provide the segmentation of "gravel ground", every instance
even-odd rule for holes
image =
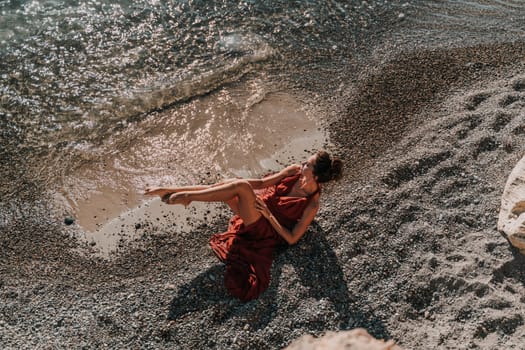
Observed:
[[[270,288],[257,300],[244,304],[226,295],[222,282],[223,269],[206,244],[210,234],[224,229],[227,222],[226,212],[196,226],[193,233],[184,235],[141,222],[139,239],[123,247],[111,261],[95,257],[90,246],[81,246],[72,227],[64,225],[63,218],[52,215],[53,209],[38,183],[24,182],[24,156],[6,142],[3,164],[13,157],[18,165],[2,169],[4,178],[17,178],[21,188],[15,198],[1,198],[2,213],[17,213],[3,216],[0,225],[0,347],[4,349],[66,348],[281,349],[303,334],[321,335],[326,331],[362,327],[378,338],[393,339],[405,349],[521,349],[525,343],[524,317],[525,293],[525,260],[496,229],[500,199],[507,176],[524,153],[525,107],[524,44],[517,43],[458,49],[418,49],[401,54],[377,55],[376,60],[329,94],[322,97],[328,116],[326,126],[335,145],[331,146],[348,164],[344,180],[324,190],[319,217],[299,244],[279,252],[274,263]]]

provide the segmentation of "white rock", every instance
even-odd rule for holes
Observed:
[[[291,343],[285,350],[337,350],[341,349],[350,350],[402,350],[391,340],[386,342],[382,340],[378,340],[373,337],[363,328],[357,328],[349,331],[333,332],[327,332],[323,337],[317,338],[310,335],[303,336]]]
[[[518,248],[522,254],[525,254],[525,156],[517,164],[508,177],[502,197],[497,229],[505,233],[511,244]]]

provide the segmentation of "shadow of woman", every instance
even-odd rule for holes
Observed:
[[[180,287],[177,291],[176,297],[172,300],[167,318],[169,320],[177,320],[187,315],[195,312],[199,312],[212,309],[215,318],[217,317],[221,318],[221,314],[232,304],[231,299],[223,283],[223,276],[225,269],[224,264],[218,264],[201,273],[189,283]]]
[[[300,280],[301,285],[308,289],[305,297],[317,300],[328,300],[335,313],[331,313],[331,317],[336,317],[335,323],[338,330],[345,330],[360,327],[367,329],[370,334],[381,339],[389,339],[390,337],[382,321],[370,313],[362,312],[357,304],[357,298],[349,292],[342,268],[335,253],[326,238],[326,234],[315,220],[311,225],[306,236],[301,243],[285,251],[276,259],[272,277],[274,283],[266,294],[272,300],[278,300],[276,283],[279,279],[285,264],[292,265]],[[326,330],[326,322],[322,319],[318,321],[311,321],[302,326],[312,332],[321,332]]]
[[[296,246],[277,250],[272,269],[272,279],[269,287],[258,299],[244,303],[230,296],[223,284],[224,265],[218,264],[203,272],[189,283],[180,287],[171,303],[168,315],[168,320],[179,320],[194,312],[205,312],[211,316],[212,322],[223,322],[230,317],[239,316],[246,320],[250,325],[252,329],[263,329],[277,316],[282,298],[279,294],[279,281],[286,265],[292,265],[297,273],[302,286],[307,288],[306,297],[317,300],[328,299],[335,310],[337,328],[342,330],[360,327],[366,328],[374,337],[385,339],[390,338],[382,322],[373,316],[352,307],[355,303],[355,298],[349,293],[342,269],[334,252],[325,238],[325,234],[317,223],[313,222],[303,240]],[[326,330],[326,322],[322,320],[304,322],[298,326],[312,332],[321,332]]]

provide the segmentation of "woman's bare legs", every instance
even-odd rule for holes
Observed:
[[[150,187],[146,188],[144,195],[156,196],[160,196],[161,198],[169,194],[172,194],[177,192],[186,191],[194,191],[206,189],[212,186],[213,185],[200,185],[196,186],[192,186],[170,187],[172,188],[164,187]]]
[[[213,187],[217,187],[226,184],[240,180],[238,179],[227,179],[219,183],[211,185],[194,185],[190,186],[170,187],[148,187],[145,191],[144,195],[159,196],[164,202],[168,202],[169,198],[171,194],[180,192],[199,191],[208,189]],[[235,214],[240,215],[239,208],[238,198],[235,197],[230,200],[224,201],[231,209]]]
[[[256,197],[252,187],[248,181],[242,180],[234,180],[230,182],[211,186],[204,189],[184,191],[179,191],[172,194],[167,198],[166,202],[170,204],[181,204],[187,206],[193,201],[212,202],[225,202],[241,217],[246,225],[248,225],[258,220],[262,216],[255,207]]]

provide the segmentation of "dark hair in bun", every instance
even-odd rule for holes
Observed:
[[[323,150],[316,152],[316,158],[313,169],[313,173],[317,178],[317,182],[322,183],[327,182],[332,180],[336,180],[341,179],[342,173],[343,161],[336,157],[331,157],[329,153]]]

